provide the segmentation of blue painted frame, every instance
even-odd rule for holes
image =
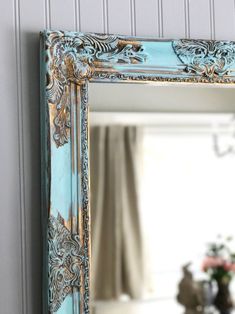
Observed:
[[[41,104],[42,186],[42,214],[44,245],[44,283],[43,288],[44,300],[43,313],[74,314],[89,314],[90,238],[89,215],[89,171],[88,138],[88,82],[105,82],[118,83],[133,82],[138,83],[161,82],[227,84],[235,84],[235,42],[221,41],[191,40],[160,40],[112,35],[89,34],[58,31],[43,31],[41,36]]]

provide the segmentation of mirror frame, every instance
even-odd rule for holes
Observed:
[[[235,42],[225,41],[195,40],[161,40],[113,35],[107,35],[58,31],[43,31],[41,35],[41,117],[42,177],[42,217],[44,252],[43,263],[43,314],[58,313],[62,314],[89,313],[90,257],[89,181],[88,110],[88,82],[135,83],[164,83],[174,82],[178,83],[235,84]]]

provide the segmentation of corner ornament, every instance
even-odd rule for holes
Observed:
[[[64,226],[63,218],[58,213],[58,217],[50,216],[49,221],[48,232],[49,266],[48,270],[49,290],[49,310],[51,314],[57,312],[67,295],[71,294],[74,288],[80,289],[80,280],[81,266],[83,262],[83,256],[82,247],[80,243],[79,235],[71,235],[70,231]]]
[[[57,114],[54,119],[55,132],[53,137],[58,148],[68,142],[70,123],[70,102],[68,89],[71,82],[80,85],[83,80],[90,79],[95,72],[99,71],[99,67],[105,67],[105,63],[112,61],[113,64],[120,64],[124,63],[131,64],[144,62],[146,56],[143,51],[143,47],[139,42],[112,35],[85,34],[81,33],[78,35],[71,36],[71,33],[62,32],[61,31],[48,33],[47,40],[46,55],[48,67],[46,92],[48,103],[56,105]]]
[[[221,41],[192,40],[183,39],[181,40],[176,40],[171,43],[175,52],[180,61],[185,65],[184,71],[188,74],[197,75],[203,77],[208,81],[217,81],[224,76],[229,74],[229,70],[235,61],[235,42]]]

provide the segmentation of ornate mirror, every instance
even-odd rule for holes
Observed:
[[[230,236],[231,226],[226,229],[211,228],[209,222],[213,210],[205,217],[208,227],[196,216],[196,212],[205,213],[205,206],[212,208],[208,195],[218,195],[221,187],[213,186],[209,191],[200,179],[194,186],[198,170],[193,172],[194,166],[187,161],[199,151],[207,152],[197,157],[201,172],[200,177],[211,186],[217,179],[232,182],[232,169],[230,177],[228,169],[234,161],[227,156],[233,156],[233,127],[235,107],[235,92],[232,88],[235,81],[235,43],[226,41],[186,40],[160,40],[112,35],[89,34],[58,31],[46,31],[41,34],[41,115],[42,161],[42,213],[44,244],[44,272],[43,277],[44,313],[72,314],[105,313],[142,313],[136,306],[144,298],[142,292],[145,280],[140,275],[148,266],[148,252],[139,258],[137,254],[141,242],[149,242],[152,249],[156,242],[157,252],[150,265],[161,263],[162,267],[155,269],[149,276],[154,279],[149,291],[159,282],[159,290],[164,291],[169,281],[178,289],[157,294],[151,293],[147,303],[174,295],[177,302],[185,307],[185,313],[219,313],[232,313],[232,305],[227,303],[221,307],[223,300],[218,305],[211,301],[214,289],[209,279],[194,281],[188,262],[193,258],[186,244],[177,252],[176,248],[187,238],[197,246],[207,241],[204,229],[228,233],[222,236]],[[221,263],[219,250],[227,247],[219,237],[219,244],[214,243],[207,249],[203,266],[209,278],[217,276],[207,264],[213,260]],[[177,260],[177,254],[182,257],[177,263],[180,274],[182,269],[183,277],[173,274],[170,281],[168,272],[162,281],[159,272],[167,262],[159,256],[170,250],[167,259]],[[176,307],[171,299],[171,306],[144,308],[143,313],[182,313],[184,309]],[[144,165],[138,167],[140,179],[136,177],[136,158],[140,142],[145,146]],[[137,210],[138,206],[135,196],[142,182],[151,182],[147,189],[142,185],[142,207],[147,206],[141,213]],[[226,199],[221,207],[232,208],[225,190],[223,197],[214,200],[213,211],[218,203]],[[126,300],[135,300],[133,309],[122,307],[124,303],[114,303],[122,297]],[[160,230],[155,233],[145,232],[145,238],[141,236],[141,224],[151,221],[146,230]],[[106,282],[113,270],[121,282],[112,285]],[[234,255],[226,263],[228,279],[232,271]],[[161,216],[154,216],[150,208],[153,203],[157,203]],[[112,312],[109,307],[100,307],[104,302],[99,300],[109,300],[116,311]],[[123,233],[112,233],[115,224],[124,229]],[[187,215],[185,199],[193,212]],[[181,222],[178,228],[182,231],[180,236],[175,228],[177,221]],[[180,191],[177,186],[184,188],[183,198],[179,199]],[[184,292],[185,288],[191,293],[187,300]],[[113,246],[122,246],[120,255]],[[161,204],[169,202],[170,211]],[[90,255],[94,256],[90,273]],[[162,197],[155,201],[152,196],[157,198],[158,190]],[[90,301],[90,283],[95,287],[92,291]],[[198,229],[193,229],[193,218]],[[122,276],[130,278],[132,285]],[[167,238],[170,229],[174,234]],[[132,275],[133,268],[139,276]],[[109,208],[115,209],[111,216]],[[200,294],[202,288],[208,293]],[[163,222],[159,224],[154,222],[159,219]],[[115,168],[105,169],[112,164]],[[112,260],[119,260],[119,266]],[[155,171],[156,162],[160,167]],[[105,258],[108,251],[113,253]],[[89,126],[89,107],[91,110]],[[160,179],[153,180],[154,175]],[[113,193],[114,200],[109,199]]]

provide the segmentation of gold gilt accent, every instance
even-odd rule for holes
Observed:
[[[176,40],[172,42],[172,46],[176,54],[179,59],[185,66],[184,72],[190,74],[198,76],[202,79],[205,78],[209,80],[215,80],[219,79],[223,80],[224,76],[229,75],[231,68],[235,61],[235,42],[227,41],[216,41],[196,40],[192,40],[184,39],[182,40]]]
[[[74,235],[65,227],[63,218],[58,214],[57,218],[51,215],[49,219],[48,230],[49,267],[49,278],[49,310],[51,314],[57,312],[67,295],[72,293],[74,287],[80,289],[81,283],[81,266],[83,262],[84,256],[83,250],[80,242],[80,238],[78,234]]]
[[[70,102],[68,89],[71,82],[75,83],[79,85],[86,79],[90,79],[93,75],[95,70],[95,64],[99,63],[112,62],[112,64],[119,63],[139,63],[145,60],[146,56],[143,52],[143,48],[139,42],[122,39],[117,36],[109,35],[85,34],[80,33],[76,36],[67,35],[63,32],[51,32],[47,38],[47,45],[51,48],[47,50],[48,70],[47,74],[48,80],[46,91],[48,102],[56,105],[57,111],[57,115],[54,121],[55,126],[54,139],[58,148],[68,142],[70,131]]]

